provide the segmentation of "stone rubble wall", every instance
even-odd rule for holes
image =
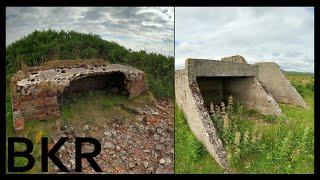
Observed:
[[[146,90],[148,88],[147,85],[146,78],[145,74],[140,73],[140,74],[135,75],[129,74],[128,73],[125,80],[126,90],[128,91],[129,95],[129,99],[130,99],[137,96],[142,92]]]

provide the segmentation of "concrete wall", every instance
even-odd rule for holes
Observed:
[[[281,110],[276,101],[268,94],[265,91],[261,85],[261,83],[254,78],[256,77],[197,77],[197,83],[198,83],[202,98],[204,99],[205,107],[208,107],[211,103],[216,104],[220,104],[223,100],[226,104],[229,96],[232,95],[235,101],[239,102],[247,108],[256,110],[263,114],[281,115]]]
[[[181,108],[185,115],[189,126],[191,130],[200,142],[202,142],[208,151],[222,167],[228,169],[228,164],[226,159],[227,155],[222,142],[218,136],[215,128],[212,121],[206,108],[196,81],[193,81],[190,85],[186,70],[179,70],[175,72],[175,91],[176,101],[177,105]]]
[[[226,80],[224,84],[225,92],[227,94],[231,94],[234,98],[234,100],[239,102],[243,105],[248,109],[252,109],[256,110],[262,114],[281,115],[282,112],[279,106],[272,96],[269,95],[264,89],[259,81],[254,77],[247,77],[245,78],[230,78]]]
[[[276,63],[270,62],[263,62],[261,63],[255,63],[257,64],[259,68],[259,72],[257,77],[259,81],[263,83],[264,88],[268,91],[277,102],[285,103],[303,107],[307,109],[308,106],[303,99],[296,90],[286,78],[279,68]]]

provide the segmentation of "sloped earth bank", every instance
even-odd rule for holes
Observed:
[[[116,117],[112,114],[112,120],[107,123],[95,120],[91,123],[80,125],[76,123],[69,125],[62,125],[60,132],[53,137],[53,142],[50,146],[57,142],[60,137],[69,137],[69,141],[57,152],[57,157],[59,157],[64,165],[72,172],[75,173],[75,147],[74,143],[75,137],[92,137],[98,139],[101,144],[101,151],[99,155],[94,158],[104,173],[173,173],[174,161],[174,135],[173,137],[174,130],[173,121],[174,111],[172,102],[160,101],[154,100],[152,104],[134,103],[127,101],[123,104],[116,104],[114,108],[120,109],[131,115],[125,120]],[[86,160],[83,160],[83,173],[96,173],[90,166]],[[51,167],[48,173],[63,173],[50,161]],[[83,146],[82,152],[92,152],[92,146],[89,144]],[[107,111],[115,111],[111,109]]]

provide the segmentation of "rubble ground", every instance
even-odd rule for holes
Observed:
[[[150,92],[146,92],[139,96],[130,100],[121,95],[109,94],[99,91],[93,91],[88,93],[75,96],[74,100],[61,106],[60,109],[62,115],[61,119],[41,122],[30,121],[26,122],[26,128],[17,134],[32,139],[36,144],[38,143],[37,136],[47,135],[49,138],[49,148],[55,144],[60,137],[69,137],[69,141],[64,144],[56,154],[70,171],[74,172],[75,166],[74,141],[75,137],[92,137],[98,139],[101,144],[101,152],[99,156],[95,158],[103,173],[173,173],[174,160],[173,117],[174,110],[172,102],[162,101],[156,101]],[[35,146],[34,155],[36,158],[36,166],[30,171],[33,173],[40,173],[40,150],[41,144]],[[83,162],[83,173],[95,173],[85,159]],[[61,173],[50,160],[49,173]],[[83,151],[91,151],[92,147],[84,144]]]

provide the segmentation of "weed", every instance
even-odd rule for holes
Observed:
[[[218,132],[218,134],[225,146],[227,153],[227,158],[233,172],[240,173],[314,173],[314,126],[313,128],[314,120],[314,94],[313,75],[296,73],[285,73],[285,75],[301,95],[310,107],[308,110],[290,105],[280,104],[284,115],[278,117],[267,115],[263,115],[253,110],[247,110],[240,103],[233,102],[233,98],[230,98],[226,107],[226,114],[223,115],[223,111],[221,106],[211,104],[209,110],[213,122]],[[176,141],[175,149],[176,155],[175,173],[208,173],[221,173],[221,169],[217,168],[217,164],[211,156],[206,156],[196,159],[189,159],[190,156],[196,157],[191,149],[196,148],[194,144],[195,138],[189,129],[180,109],[176,108]],[[226,123],[228,119],[228,126],[222,124]],[[206,164],[202,162],[210,162],[210,164]],[[196,168],[201,166],[201,169]]]

